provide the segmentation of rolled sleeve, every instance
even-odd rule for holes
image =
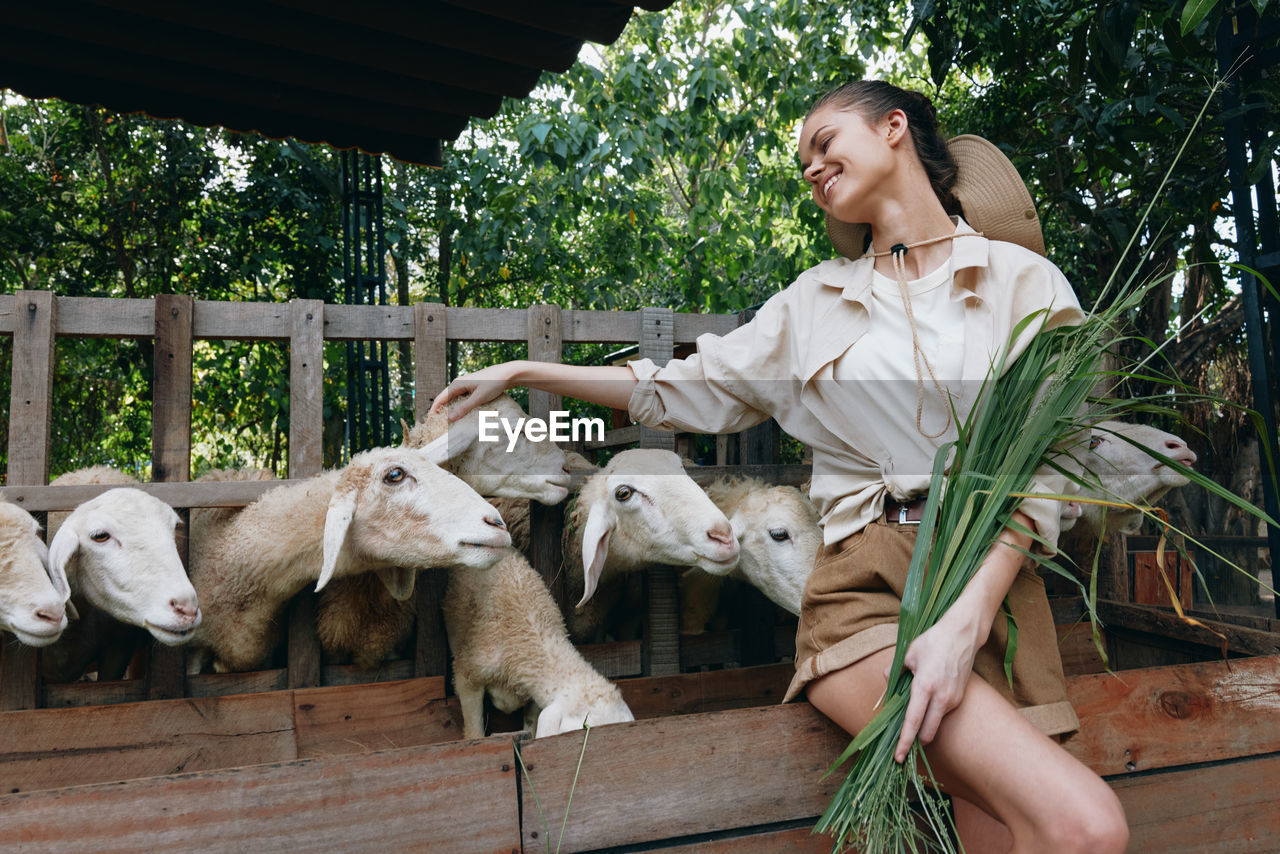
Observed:
[[[790,348],[788,315],[792,294],[784,291],[767,302],[750,322],[723,336],[704,334],[697,339],[697,352],[685,358],[672,360],[660,367],[648,358],[628,363],[638,382],[629,400],[628,412],[633,419],[652,428],[717,434],[741,431],[767,420],[793,390],[794,382],[788,371],[796,359]]]

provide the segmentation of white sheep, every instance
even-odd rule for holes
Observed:
[[[1085,483],[1081,488],[1080,496],[1139,505],[1153,505],[1171,489],[1185,485],[1188,479],[1147,452],[1149,450],[1189,467],[1195,464],[1197,456],[1180,437],[1147,425],[1108,420],[1092,426],[1087,450],[1075,455],[1085,468]],[[1067,531],[1074,523],[1072,515],[1079,517],[1080,533],[1095,538],[1105,533],[1137,534],[1145,517],[1141,511],[1080,502],[1076,510],[1067,504],[1062,521],[1062,530]]]
[[[105,656],[112,662],[98,673],[100,678],[118,678],[132,653],[129,632],[110,624],[115,621],[142,628],[162,643],[173,646],[187,642],[201,618],[196,594],[176,549],[175,530],[181,520],[170,506],[140,490],[135,479],[108,466],[95,466],[61,475],[52,485],[120,484],[70,511],[49,513],[50,564],[66,573],[81,620],[69,627],[61,641],[42,656],[42,672],[52,682],[77,678],[88,664]],[[108,650],[123,643],[128,649]]]
[[[461,481],[432,462],[423,452],[405,448],[380,448],[355,455],[346,466],[294,485],[277,487],[235,515],[204,514],[191,522],[190,575],[205,615],[192,643],[211,652],[216,670],[245,670],[260,665],[272,648],[274,620],[286,602],[313,581],[319,591],[332,579],[368,572],[376,573],[396,599],[411,596],[417,569],[458,565],[478,569],[490,566],[511,542],[498,512]]]
[[[443,409],[405,431],[405,446],[422,450],[482,495],[507,499],[493,502],[502,515],[513,541],[528,544],[528,499],[555,505],[567,496],[570,477],[564,452],[552,442],[508,441],[504,434],[499,442],[480,442],[480,413],[493,412],[513,425],[527,415],[509,395],[504,395],[450,424]],[[352,660],[361,668],[372,668],[395,652],[411,635],[415,618],[412,601],[396,601],[376,579],[364,576],[336,580],[320,595],[317,607],[317,635],[329,662]]]
[[[622,592],[622,575],[656,564],[696,567],[722,573],[737,565],[739,548],[727,518],[686,472],[677,454],[659,449],[634,449],[617,453],[608,464],[584,482],[568,515],[563,542],[564,566],[569,568],[570,592],[580,600],[569,618],[570,636],[580,643],[598,632]]]
[[[497,708],[509,713],[525,707],[525,726],[536,738],[581,728],[584,722],[597,725],[634,720],[617,687],[596,671],[571,644],[560,611],[539,574],[518,551],[509,548],[503,558],[490,569],[481,571],[450,570],[443,610],[453,661],[453,679],[462,712],[465,738],[484,736],[483,699],[487,691]]]
[[[47,548],[40,536],[40,526],[30,514],[16,505],[0,500],[0,631],[12,632],[20,642],[33,647],[44,647],[57,641],[66,627],[68,616],[75,617],[74,608],[70,603],[70,588],[65,576],[49,565]]]

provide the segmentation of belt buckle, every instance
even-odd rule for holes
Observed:
[[[908,520],[907,516],[908,512],[908,504],[899,504],[898,525],[917,525],[921,524],[921,520]]]

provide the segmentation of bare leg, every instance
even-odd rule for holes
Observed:
[[[1048,851],[1096,854],[1125,851],[1129,834],[1119,800],[1103,781],[1039,731],[980,677],[971,677],[961,704],[946,716],[926,754],[942,791],[969,803],[960,809],[972,829],[986,838],[974,844],[1000,844],[989,825],[983,826],[969,810],[969,805],[1007,827],[1013,846],[1003,850],[1031,854]],[[806,692],[812,704],[851,734],[860,731],[873,717],[875,703],[885,689],[884,669],[892,662],[892,648],[810,683]]]

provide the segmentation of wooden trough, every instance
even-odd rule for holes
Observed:
[[[0,657],[0,849],[28,851],[200,850],[385,850],[387,846],[444,852],[635,851],[826,852],[830,843],[809,832],[836,782],[822,775],[848,739],[805,703],[777,704],[791,674],[793,626],[758,607],[756,623],[711,636],[680,635],[675,572],[660,569],[646,578],[649,611],[644,640],[582,648],[603,672],[617,679],[638,721],[535,741],[509,733],[466,742],[447,678],[447,651],[439,618],[440,579],[424,573],[417,598],[418,630],[412,657],[370,672],[324,663],[315,639],[309,594],[291,606],[285,666],[251,673],[185,676],[182,651],[154,646],[143,677],[117,682],[41,683],[36,652],[5,639]],[[276,483],[189,484],[192,341],[204,338],[288,340],[291,378],[290,477],[319,471],[323,341],[370,338],[413,342],[418,415],[444,383],[447,341],[524,341],[532,358],[559,360],[564,343],[639,343],[641,354],[659,361],[703,332],[728,332],[742,317],[678,315],[670,311],[580,312],[539,305],[525,311],[411,307],[344,307],[303,300],[288,304],[211,303],[174,295],[148,300],[65,298],[26,290],[0,299],[0,333],[14,336],[8,482],[3,495],[34,512],[72,508],[99,487],[47,487],[53,353],[58,335],[154,338],[153,439],[155,480],[145,488],[178,507],[243,505]],[[1111,547],[1102,613],[1114,674],[1106,674],[1074,598],[1053,599],[1072,698],[1084,725],[1065,746],[1111,783],[1127,807],[1135,851],[1280,851],[1280,817],[1271,806],[1280,776],[1280,626],[1260,617],[1243,626],[1206,618],[1207,629],[1191,627],[1157,608],[1134,604],[1124,568],[1133,562],[1123,539]],[[807,477],[807,466],[776,466],[776,434],[759,429],[737,440],[742,471],[793,484]],[[532,561],[554,583],[559,565],[558,512],[537,510]],[[633,428],[613,436],[661,445],[670,436]],[[544,417],[559,402],[534,392],[530,412]],[[1233,657],[1224,662],[1218,632],[1227,636]],[[566,805],[580,757],[582,765],[566,820]]]

